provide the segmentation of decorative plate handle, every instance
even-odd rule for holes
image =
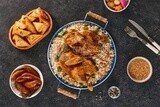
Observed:
[[[108,23],[108,19],[101,16],[93,12],[90,11],[86,13],[84,20],[86,21],[87,17],[89,16],[102,22],[106,24],[105,25],[103,28],[104,30],[106,28]]]
[[[66,90],[59,88],[58,87],[57,92],[71,98],[76,99],[79,97],[77,95],[70,92]]]
[[[60,86],[60,82],[57,87],[57,92],[66,96],[72,98],[76,100],[78,97],[79,99],[79,96],[81,92],[81,90],[79,90],[78,95],[66,90],[65,90],[61,88],[59,88]]]
[[[101,16],[93,12],[89,11],[88,13],[87,11],[87,15],[96,19],[105,23],[109,22],[108,21],[108,19]]]

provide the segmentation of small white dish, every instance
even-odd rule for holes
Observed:
[[[128,2],[125,8],[124,8],[119,11],[114,10],[109,7],[106,2],[106,0],[104,0],[104,3],[107,9],[113,12],[118,13],[123,11],[126,10],[129,5],[131,1],[132,0],[128,0]]]
[[[108,95],[113,99],[117,99],[120,95],[121,94],[120,89],[116,86],[111,86],[108,90]]]
[[[139,56],[132,58],[129,62],[127,66],[127,73],[131,80],[133,80],[135,82],[139,83],[143,83],[147,81],[151,78],[153,70],[152,71],[152,66],[150,62],[147,58]],[[132,77],[129,72],[129,66],[132,61],[136,59],[143,59],[144,60],[149,64],[150,70],[148,77],[142,80],[138,80]]]
[[[29,64],[25,64],[21,65],[14,69],[11,74],[9,79],[9,83],[10,87],[14,94],[21,98],[25,99],[29,99],[34,97],[39,94],[42,89],[43,85],[44,82],[42,73],[41,72],[36,66]],[[12,81],[11,79],[12,75],[15,71],[24,67],[25,66],[29,66],[33,68],[35,70],[36,70],[40,77],[42,83],[41,84],[41,85],[38,90],[35,91],[31,96],[25,97],[22,96],[20,91],[17,90],[15,86],[15,81]]]

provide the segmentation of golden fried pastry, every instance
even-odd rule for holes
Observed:
[[[42,18],[48,19],[48,16],[44,13],[40,7],[36,9],[36,12],[40,15],[38,16],[42,16]]]
[[[14,40],[17,47],[26,47],[30,46],[26,41],[19,36],[18,35],[14,35],[13,37],[13,41]]]
[[[27,42],[31,45],[28,47],[22,49],[28,49],[34,45],[48,34],[48,30],[50,31],[51,29],[50,28],[52,25],[52,21],[50,17],[47,13],[48,12],[46,12],[40,8],[36,8],[38,9],[35,9],[31,11],[25,15],[22,15],[21,19],[15,22],[15,24],[11,27],[10,31],[9,35],[10,34],[9,38],[12,44],[16,47],[16,46],[18,47],[15,42],[16,41],[12,39],[14,35],[17,35],[23,38],[20,39],[23,39],[27,44]],[[18,48],[21,49],[23,48]]]
[[[18,21],[21,23],[25,24],[25,18],[28,16],[22,15],[20,20]]]
[[[16,34],[22,36],[20,37],[25,37],[31,34],[31,32],[29,31],[18,28],[16,29],[14,29],[12,33],[13,35]]]
[[[34,26],[30,20],[26,17],[25,19],[25,23],[27,27],[27,29],[33,33],[37,33],[37,32]]]
[[[39,20],[42,24],[43,23],[48,26],[51,24],[45,19],[41,16],[39,16]]]
[[[24,29],[28,27],[23,23],[19,22],[21,21],[16,21],[14,25],[14,28],[17,29],[17,28]]]
[[[32,34],[26,37],[26,38],[30,44],[32,44],[40,38],[43,36],[40,34]]]
[[[43,26],[45,24],[38,22],[33,22],[33,24],[38,32],[42,32]]]
[[[39,16],[41,16],[45,18],[46,19],[48,19],[48,17],[43,11],[40,7],[36,9],[29,15],[29,16],[37,18],[39,18]]]
[[[47,30],[49,26],[43,23],[37,22],[33,22],[34,25],[36,29],[39,33],[44,34]]]
[[[36,10],[34,11],[28,16],[32,17],[37,18],[39,17],[39,13],[36,11],[38,9],[34,9]]]
[[[36,18],[31,16],[27,16],[28,19],[32,22],[36,20]]]

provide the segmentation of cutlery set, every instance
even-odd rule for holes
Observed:
[[[137,38],[139,40],[150,49],[155,53],[155,54],[160,55],[160,45],[154,41],[151,37],[149,37],[147,33],[139,24],[134,21],[129,19],[128,21],[136,28],[148,39],[148,41],[152,43],[152,45],[143,39],[138,36],[135,31],[130,28],[131,27],[126,26],[124,30],[129,36],[133,38]]]

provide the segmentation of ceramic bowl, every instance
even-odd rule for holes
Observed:
[[[21,98],[25,99],[29,99],[34,97],[39,94],[42,89],[43,85],[44,82],[42,73],[41,72],[36,66],[29,64],[24,64],[22,65],[21,65],[14,69],[11,74],[9,80],[10,87],[14,94]],[[25,97],[22,96],[20,90],[19,92],[15,86],[15,82],[11,80],[11,78],[14,72],[19,69],[23,68],[25,66],[29,66],[35,70],[35,72],[36,70],[39,75],[42,83],[38,90],[35,91],[31,96]]]
[[[147,58],[139,56],[137,57],[135,57],[130,60],[127,66],[127,73],[130,79],[134,81],[135,82],[139,83],[143,83],[147,81],[151,78],[153,70],[152,72],[152,66],[150,62]],[[142,59],[146,61],[149,65],[150,69],[150,73],[149,73],[148,77],[142,80],[138,80],[132,77],[129,72],[129,66],[132,61],[136,59]]]
[[[128,2],[125,8],[124,8],[119,11],[114,10],[109,7],[106,2],[106,0],[104,0],[104,5],[105,3],[106,8],[112,12],[118,13],[123,11],[126,10],[129,5],[131,1],[132,0],[128,0]]]
[[[14,24],[12,25],[9,31],[9,40],[12,45],[16,48],[22,50],[27,50],[31,48],[39,42],[51,32],[53,26],[53,22],[51,17],[49,13],[44,10],[42,11],[47,15],[49,19],[48,18],[50,25],[48,29],[43,35],[42,37],[38,39],[38,40],[28,47],[17,47],[12,39],[13,35],[12,34]],[[30,11],[26,14],[28,16],[34,11],[36,10],[34,9]]]
[[[120,89],[117,86],[112,86],[108,89],[108,94],[112,99],[117,99],[120,95],[121,94]],[[115,91],[116,90],[116,92]],[[115,94],[115,93],[117,93]],[[118,94],[116,95],[116,94]]]

